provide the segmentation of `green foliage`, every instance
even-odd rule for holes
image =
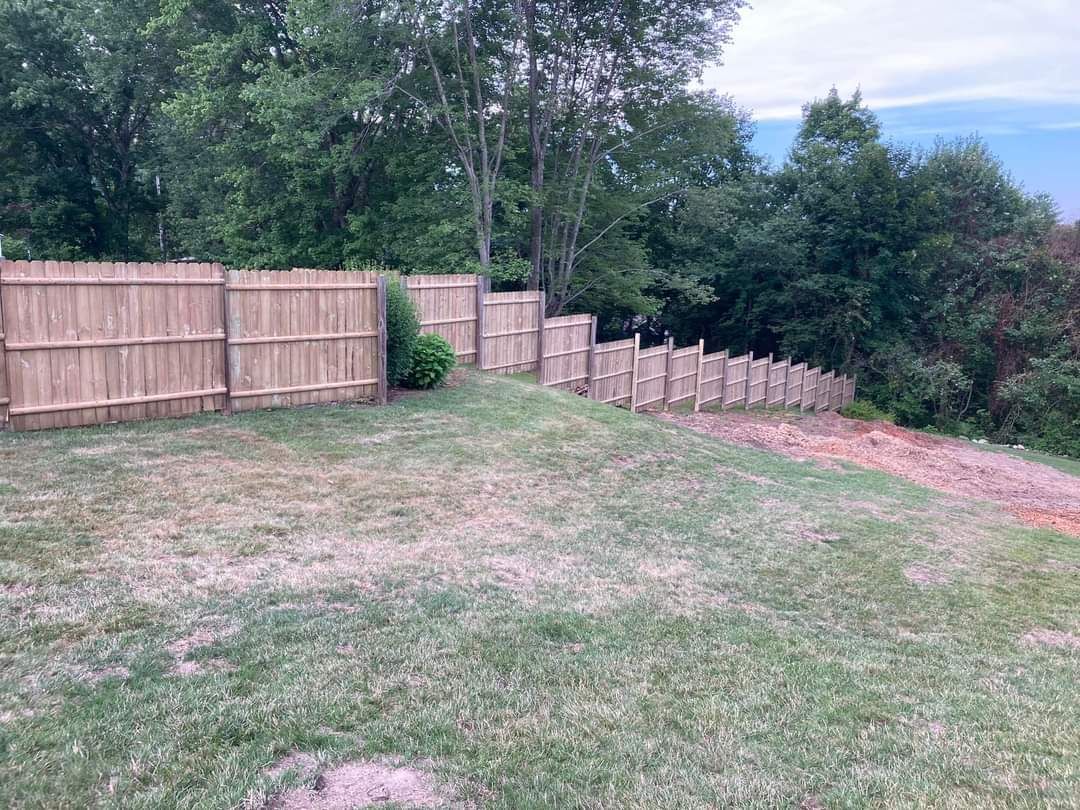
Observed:
[[[411,367],[408,377],[408,383],[410,387],[425,389],[434,388],[444,384],[456,361],[453,347],[442,337],[436,334],[425,334],[418,337],[413,349]]]
[[[847,418],[856,419],[866,421],[881,421],[892,423],[896,420],[893,414],[879,408],[871,402],[866,400],[858,399],[846,405],[840,411],[841,415]]]
[[[1002,383],[999,392],[1000,399],[1010,407],[1005,422],[1005,437],[1018,439],[1025,445],[1053,453],[1080,458],[1080,358],[1068,359],[1050,357],[1032,359],[1029,370],[1013,376]]]
[[[386,308],[387,354],[386,372],[388,384],[392,386],[402,384],[409,375],[420,330],[420,322],[414,305],[403,288],[392,278],[387,285]]]

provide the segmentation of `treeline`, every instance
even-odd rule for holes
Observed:
[[[951,142],[924,153],[883,139],[877,120],[859,100],[830,95],[807,106],[800,132],[784,165],[774,168],[751,150],[753,123],[728,98],[688,89],[732,35],[741,0],[472,1],[401,4],[336,0],[58,0],[0,0],[0,226],[6,256],[70,259],[212,259],[243,267],[347,267],[375,263],[412,272],[486,272],[502,287],[544,287],[551,312],[596,311],[608,338],[635,328],[655,336],[794,356],[860,376],[860,391],[905,423],[977,434],[1080,455],[1080,228],[1058,225],[1051,201],[1024,193],[979,140]]]

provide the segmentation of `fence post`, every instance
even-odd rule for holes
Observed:
[[[640,347],[640,332],[635,332],[634,339],[632,372],[631,377],[631,412],[635,414],[637,410],[638,386],[637,382],[638,376],[638,359]]]
[[[664,411],[668,409],[671,390],[671,382],[673,359],[673,346],[674,338],[669,336],[667,340],[667,351],[665,363],[665,377],[664,381],[663,406]]]
[[[481,371],[484,367],[483,356],[484,308],[484,299],[486,288],[487,280],[485,276],[478,276],[476,288],[476,368]]]
[[[744,409],[749,409],[750,405],[751,384],[752,378],[752,371],[754,359],[754,355],[752,351],[748,351],[748,356],[746,374],[746,379],[744,395]]]
[[[0,430],[10,430],[10,420],[9,413],[12,390],[10,382],[10,377],[7,364],[5,343],[6,337],[4,324],[2,283],[3,269],[6,261],[0,258],[0,380],[3,384],[0,388]]]
[[[386,404],[388,397],[387,372],[387,323],[386,316],[387,280],[384,275],[379,275],[377,279],[378,344],[378,396],[379,404]]]
[[[726,410],[726,388],[728,381],[730,366],[730,351],[725,349],[723,363],[722,372],[723,378],[721,384],[720,411]]]
[[[545,314],[545,293],[542,289],[539,293],[538,307],[537,356],[537,382],[542,385],[544,381],[543,371],[544,367],[544,348]]]
[[[591,399],[595,399],[595,389],[593,381],[593,377],[595,372],[595,355],[597,328],[597,318],[594,314],[591,318],[591,327],[589,351],[587,357],[587,398]]]
[[[783,409],[787,411],[787,387],[792,385],[792,354],[787,354],[787,367],[784,373],[784,402]]]
[[[212,268],[216,271],[220,271],[224,283],[221,285],[224,343],[224,358],[223,367],[226,392],[224,398],[223,415],[232,415],[232,371],[230,338],[231,334],[230,325],[230,298],[228,286],[228,278],[223,266],[219,263],[213,263]]]
[[[697,361],[697,370],[695,384],[694,407],[694,412],[700,411],[700,396],[702,383],[704,350],[704,340],[699,338]]]

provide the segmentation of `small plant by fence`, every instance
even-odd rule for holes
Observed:
[[[225,272],[221,264],[34,262],[0,262],[0,425],[24,430],[183,415],[208,410],[228,411],[360,399],[386,402],[386,277],[374,273],[313,270]],[[545,318],[542,291],[491,292],[487,278],[469,275],[403,277],[400,281],[419,310],[422,331],[439,334],[451,343],[459,360],[499,374],[534,370],[541,385],[585,393],[596,401],[640,411],[681,407],[796,407],[804,411],[836,410],[854,399],[854,380],[789,360],[705,352],[703,342],[680,348],[672,343],[641,349],[639,338],[596,343],[597,319],[589,314]]]

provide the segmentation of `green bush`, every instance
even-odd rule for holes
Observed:
[[[451,345],[441,336],[434,334],[424,334],[417,338],[413,349],[411,369],[407,380],[410,387],[427,389],[436,387],[444,383],[455,364],[455,354]]]
[[[419,334],[420,324],[415,307],[401,286],[393,279],[389,279],[387,285],[386,308],[387,356],[387,381],[390,386],[403,384],[408,377],[415,345]]]
[[[882,410],[872,403],[865,400],[855,400],[842,408],[840,412],[842,416],[853,419],[857,419],[867,421],[883,421],[891,423],[895,421],[894,415],[886,411]]]

